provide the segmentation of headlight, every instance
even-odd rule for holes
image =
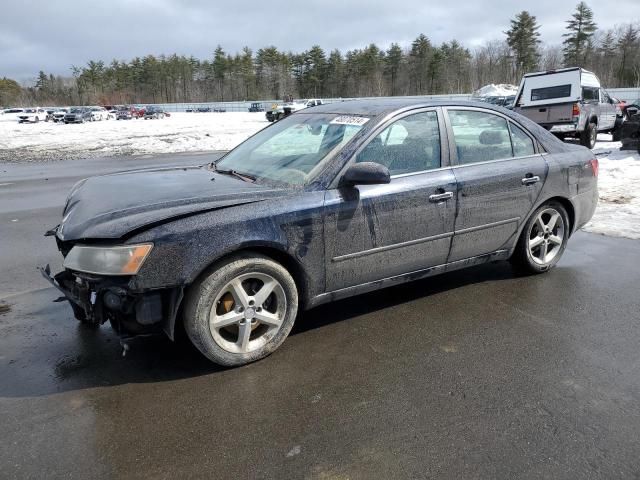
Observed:
[[[153,244],[141,244],[137,245],[129,245],[110,247],[78,246],[74,246],[68,254],[64,261],[63,266],[68,269],[75,270],[82,272],[104,275],[133,275],[137,274],[152,248]]]

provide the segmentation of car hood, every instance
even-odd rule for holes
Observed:
[[[79,182],[72,188],[63,212],[63,219],[56,232],[58,238],[64,241],[87,239],[112,239],[121,238],[133,232],[177,218],[203,212],[256,202],[289,194],[289,190],[273,188],[243,181],[234,177],[218,174],[203,167],[149,169],[92,177]]]

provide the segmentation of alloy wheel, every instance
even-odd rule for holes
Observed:
[[[534,262],[539,265],[547,265],[551,263],[561,250],[564,241],[565,225],[561,214],[553,208],[548,208],[539,212],[530,229],[527,241],[527,246],[529,254]]]
[[[263,273],[254,272],[240,275],[229,282],[218,294],[210,312],[209,323],[210,331],[215,342],[226,351],[233,353],[247,353],[257,350],[266,344],[281,328],[287,309],[286,297],[282,285],[273,277]]]

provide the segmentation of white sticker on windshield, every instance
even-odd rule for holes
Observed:
[[[331,120],[330,124],[349,125],[361,126],[365,124],[369,121],[369,118],[364,117],[352,116],[341,115]]]

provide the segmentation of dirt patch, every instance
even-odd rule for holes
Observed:
[[[616,204],[627,204],[631,202],[635,197],[631,196],[626,196],[620,195],[618,196],[602,196],[601,195],[600,200],[604,202]]]
[[[11,309],[10,305],[3,302],[0,302],[0,316],[8,313],[12,310]]]

